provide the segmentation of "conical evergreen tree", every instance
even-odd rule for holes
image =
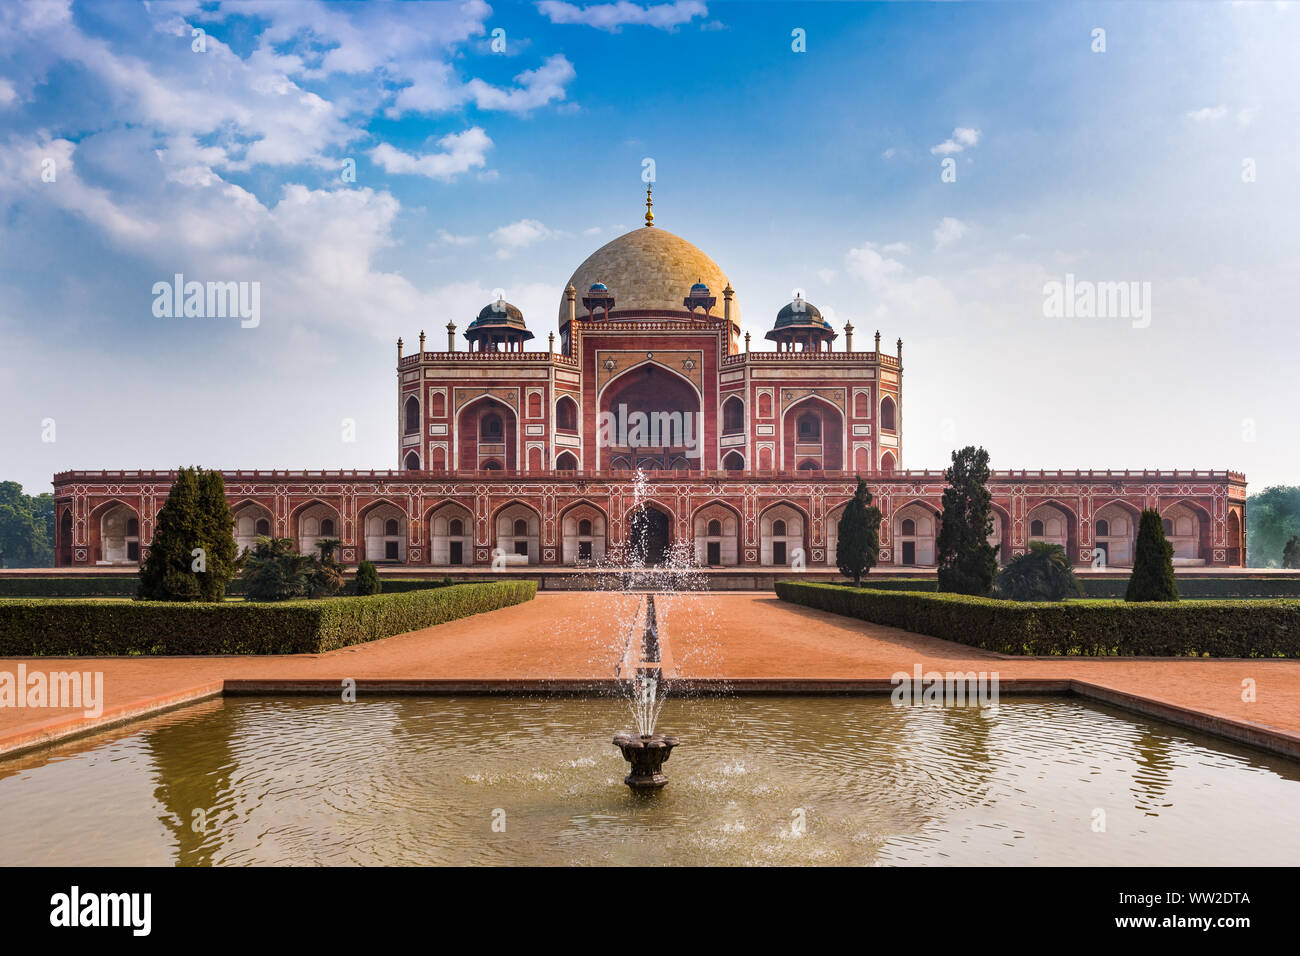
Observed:
[[[224,601],[227,588],[240,569],[238,547],[233,534],[235,521],[226,497],[223,478],[219,471],[210,470],[199,472],[199,503],[202,525],[200,540],[194,547],[204,547],[206,555],[206,572],[198,574],[202,599],[208,601]]]
[[[382,584],[374,564],[366,559],[360,563],[356,576],[356,594],[361,595],[374,595],[382,592]]]
[[[1134,567],[1128,584],[1125,600],[1130,601],[1177,601],[1179,597],[1172,562],[1173,549],[1165,536],[1160,514],[1152,509],[1147,509],[1142,512],[1135,549]]]
[[[838,523],[836,561],[840,573],[853,579],[855,586],[860,586],[862,575],[868,572],[877,563],[879,547],[879,530],[882,518],[879,508],[872,504],[872,496],[865,481],[858,475],[855,496],[847,505]]]
[[[200,504],[199,476],[194,468],[180,468],[167,500],[157,515],[149,553],[139,573],[138,597],[147,600],[174,601],[196,601],[202,599],[199,577],[192,570],[192,551],[202,538],[203,520]]]
[[[1282,567],[1285,569],[1300,569],[1300,535],[1294,535],[1289,538],[1284,547],[1283,552]]]
[[[986,485],[990,477],[987,450],[968,446],[952,453],[952,464],[945,474],[948,485],[943,494],[943,511],[937,543],[938,555],[938,591],[983,596],[991,591],[997,571],[996,548],[987,541],[992,528],[991,495]]]

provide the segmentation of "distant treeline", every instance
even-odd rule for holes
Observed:
[[[29,567],[49,567],[54,565],[55,512],[53,495],[49,493],[32,496],[23,493],[21,483],[3,480],[0,484],[0,567],[14,568]]]
[[[1300,486],[1279,486],[1269,487],[1248,498],[1246,518],[1247,542],[1247,564],[1251,567],[1283,567],[1283,551],[1288,541],[1294,536],[1300,535]]]

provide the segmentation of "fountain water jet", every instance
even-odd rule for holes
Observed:
[[[654,725],[661,702],[662,671],[654,595],[647,595],[645,605],[646,611],[639,658],[633,669],[633,705],[637,734],[620,733],[613,740],[631,766],[631,772],[624,780],[633,791],[651,791],[661,789],[669,782],[661,767],[679,741],[675,737],[654,733]]]

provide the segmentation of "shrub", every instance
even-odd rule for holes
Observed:
[[[356,594],[363,596],[380,594],[382,590],[382,583],[379,578],[375,565],[367,560],[363,560],[358,567],[355,586]]]
[[[1068,597],[1081,597],[1084,592],[1074,573],[1065,550],[1059,545],[1042,542],[1030,542],[1028,551],[1014,558],[1000,573],[997,578],[996,597],[1014,601],[1061,601]]]
[[[1160,514],[1152,509],[1146,509],[1142,512],[1135,548],[1134,566],[1125,594],[1125,599],[1132,602],[1177,601],[1179,597],[1172,561],[1173,550],[1164,533]]]
[[[291,539],[260,538],[246,560],[243,581],[248,599],[255,601],[277,601],[303,597],[318,598],[330,597],[338,593],[344,585],[343,571],[333,559],[333,547],[322,547],[322,557],[300,554],[295,549]]]
[[[499,581],[364,597],[344,597],[323,601],[296,600],[277,603],[229,603],[109,602],[90,600],[20,600],[0,602],[0,656],[259,654],[318,653],[383,638],[530,600],[536,595],[536,581]]]
[[[1080,602],[1046,603],[1014,602],[972,596],[860,589],[842,585],[781,581],[775,585],[779,598],[798,604],[1005,654],[1112,656],[1300,657],[1300,600],[1184,601],[1176,603]]]

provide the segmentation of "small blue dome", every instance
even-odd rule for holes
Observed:
[[[707,285],[701,282],[697,282],[691,286],[691,293],[693,296],[698,295],[706,295],[709,293],[709,289]]]
[[[596,282],[590,286],[589,292],[608,292],[608,288],[603,282]]]

